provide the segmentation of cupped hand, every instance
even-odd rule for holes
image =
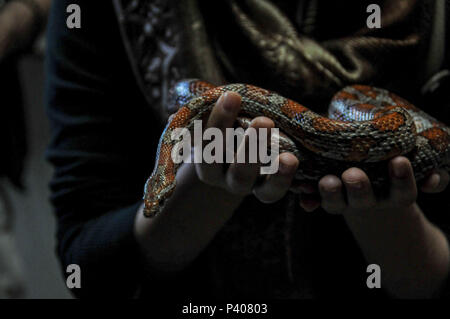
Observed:
[[[306,211],[313,211],[321,206],[326,211],[331,214],[337,214],[358,213],[370,210],[398,209],[410,206],[417,200],[418,188],[413,174],[413,170],[410,162],[406,157],[398,156],[390,161],[388,166],[390,179],[389,190],[387,198],[381,199],[377,199],[374,193],[369,179],[363,170],[356,168],[351,168],[347,170],[339,177],[332,175],[323,176],[318,184],[318,190],[313,186],[309,184],[300,185],[299,189],[302,194],[301,205]],[[429,175],[420,185],[420,191],[427,193],[438,193],[443,191],[448,186],[449,180],[449,174],[443,170],[436,170]]]
[[[230,164],[218,163],[207,163],[203,162],[196,165],[196,172],[201,181],[207,184],[220,187],[231,193],[244,196],[253,193],[261,202],[270,203],[280,200],[289,189],[296,171],[298,164],[297,158],[292,153],[283,153],[278,155],[279,167],[276,173],[271,175],[260,175],[261,162],[249,163],[248,158],[249,147],[248,136],[246,136],[235,152],[235,158],[239,158],[241,152],[244,152],[246,158],[245,163],[239,163],[235,162]],[[217,128],[221,130],[225,138],[227,128],[233,128],[241,106],[241,99],[240,95],[234,92],[226,92],[220,98],[213,109],[207,121],[206,128]],[[275,126],[274,122],[270,119],[266,117],[257,117],[251,121],[250,127],[256,129],[258,138],[260,137],[260,129],[266,128],[270,134],[270,129]],[[267,137],[270,142],[270,136]]]

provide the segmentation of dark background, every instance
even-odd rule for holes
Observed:
[[[49,136],[48,121],[43,103],[43,87],[44,83],[43,64],[43,57],[38,55],[26,55],[20,61],[19,66],[25,106],[25,114],[27,130],[28,148],[23,179],[26,192],[20,193],[12,187],[8,187],[14,209],[14,228],[18,250],[22,261],[25,280],[26,298],[71,298],[71,294],[65,286],[54,250],[55,244],[55,220],[51,206],[48,200],[49,194],[48,182],[53,170],[44,157],[44,151],[48,144]]]

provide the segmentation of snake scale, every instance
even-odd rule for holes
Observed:
[[[217,87],[204,81],[189,79],[178,82],[172,90],[173,102],[177,104],[178,111],[169,121],[160,139],[154,169],[145,186],[144,193],[144,214],[148,217],[154,216],[161,211],[165,201],[170,197],[176,186],[175,175],[180,164],[173,163],[171,155],[176,142],[170,138],[174,129],[179,128],[193,129],[194,120],[202,119],[209,114],[219,97],[226,91],[233,91],[240,94],[242,99],[239,124],[244,127],[249,125],[250,119],[261,115],[271,118],[282,132],[279,142],[279,152],[291,152],[298,158],[300,163],[295,178],[299,180],[317,181],[323,176],[329,174],[339,175],[349,167],[358,166],[366,172],[375,188],[381,188],[387,177],[385,173],[387,160],[399,155],[406,155],[410,160],[417,180],[423,179],[432,170],[438,168],[450,170],[450,128],[398,96],[386,90],[366,85],[353,85],[344,88],[333,97],[330,104],[327,117],[318,114],[298,103],[267,90],[249,84],[231,84]]]

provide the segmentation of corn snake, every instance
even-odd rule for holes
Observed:
[[[280,152],[291,152],[298,158],[300,163],[295,177],[299,180],[317,181],[323,176],[329,174],[340,175],[345,169],[355,166],[362,168],[366,172],[374,186],[380,188],[387,180],[385,164],[388,160],[398,155],[406,155],[410,160],[417,180],[421,180],[432,170],[436,168],[450,169],[450,128],[398,96],[383,89],[362,85],[354,85],[346,87],[340,91],[332,98],[328,111],[328,117],[321,116],[304,106],[270,91],[249,84],[232,84],[216,87],[200,80],[182,80],[173,87],[173,101],[178,107],[178,111],[169,121],[160,139],[154,169],[145,186],[144,193],[144,214],[148,217],[154,216],[161,211],[165,201],[170,197],[176,186],[175,175],[180,164],[174,164],[171,156],[175,141],[171,140],[173,129],[185,127],[191,130],[195,120],[201,119],[208,115],[215,103],[224,92],[231,91],[239,93],[242,98],[240,117],[237,122],[244,127],[248,127],[251,118],[262,116],[270,117],[284,134],[280,134]]]

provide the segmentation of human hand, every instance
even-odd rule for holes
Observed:
[[[279,168],[276,174],[263,176],[262,181],[257,183],[260,178],[260,171],[261,163],[249,163],[248,158],[249,144],[246,137],[238,147],[234,157],[237,158],[241,152],[245,152],[246,156],[246,163],[233,163],[229,165],[218,163],[207,164],[207,163],[196,164],[196,172],[201,181],[209,185],[221,187],[231,193],[243,196],[253,193],[261,202],[268,203],[274,202],[280,200],[288,190],[295,174],[298,164],[298,160],[292,153],[283,153],[278,156]],[[218,101],[212,111],[207,121],[207,128],[215,127],[220,129],[225,137],[226,128],[232,128],[241,106],[241,98],[238,93],[230,92],[226,92]],[[256,129],[258,138],[260,129],[266,128],[269,132],[275,125],[273,121],[266,117],[257,117],[251,122],[250,127]],[[268,139],[270,142],[270,135]]]
[[[301,202],[301,206],[307,211],[313,211],[321,205],[328,213],[337,214],[345,214],[349,212],[357,212],[378,209],[395,209],[401,207],[405,207],[412,204],[416,201],[418,191],[411,164],[407,158],[399,156],[391,160],[389,164],[389,171],[391,179],[389,194],[388,198],[381,200],[376,199],[371,186],[370,181],[366,174],[360,169],[356,168],[351,168],[345,171],[340,178],[332,175],[328,175],[322,178],[318,184],[318,190],[310,184],[304,184],[299,187],[303,195]],[[420,191],[427,193],[437,193],[443,191],[447,186],[449,182],[449,174],[443,170],[436,170],[430,174],[428,178],[420,184]],[[317,198],[319,194],[321,199]]]
[[[290,186],[298,165],[298,160],[293,154],[285,153],[279,155],[279,169],[274,175],[260,176],[260,163],[251,164],[246,159],[245,163],[224,164],[220,163],[183,163],[177,171],[177,185],[170,199],[166,201],[162,212],[153,218],[145,218],[142,206],[136,215],[135,228],[135,236],[146,257],[148,263],[152,269],[160,269],[165,271],[182,269],[196,258],[204,249],[233,214],[245,195],[253,193],[261,201],[267,203],[276,201],[282,198]],[[241,106],[241,96],[231,92],[224,95],[216,104],[206,122],[206,128],[218,128],[226,139],[226,128],[233,128]],[[265,117],[260,117],[253,120],[250,126],[258,130],[264,128],[271,129],[274,125],[273,121]],[[236,157],[244,151],[248,154],[248,144],[245,138],[233,153]]]
[[[369,179],[363,171],[357,168],[351,168],[345,171],[340,178],[330,175],[321,179],[318,186],[321,198],[321,205],[329,214],[342,214],[349,229],[362,251],[367,263],[375,263],[383,269],[382,287],[392,296],[402,298],[430,298],[437,292],[448,275],[449,255],[447,239],[440,229],[428,221],[416,201],[418,192],[411,164],[407,158],[400,156],[391,160],[388,165],[390,180],[387,197],[383,199],[377,199],[373,193]],[[438,192],[444,190],[448,183],[448,174],[437,171],[429,176],[422,185],[422,191],[431,192]]]

